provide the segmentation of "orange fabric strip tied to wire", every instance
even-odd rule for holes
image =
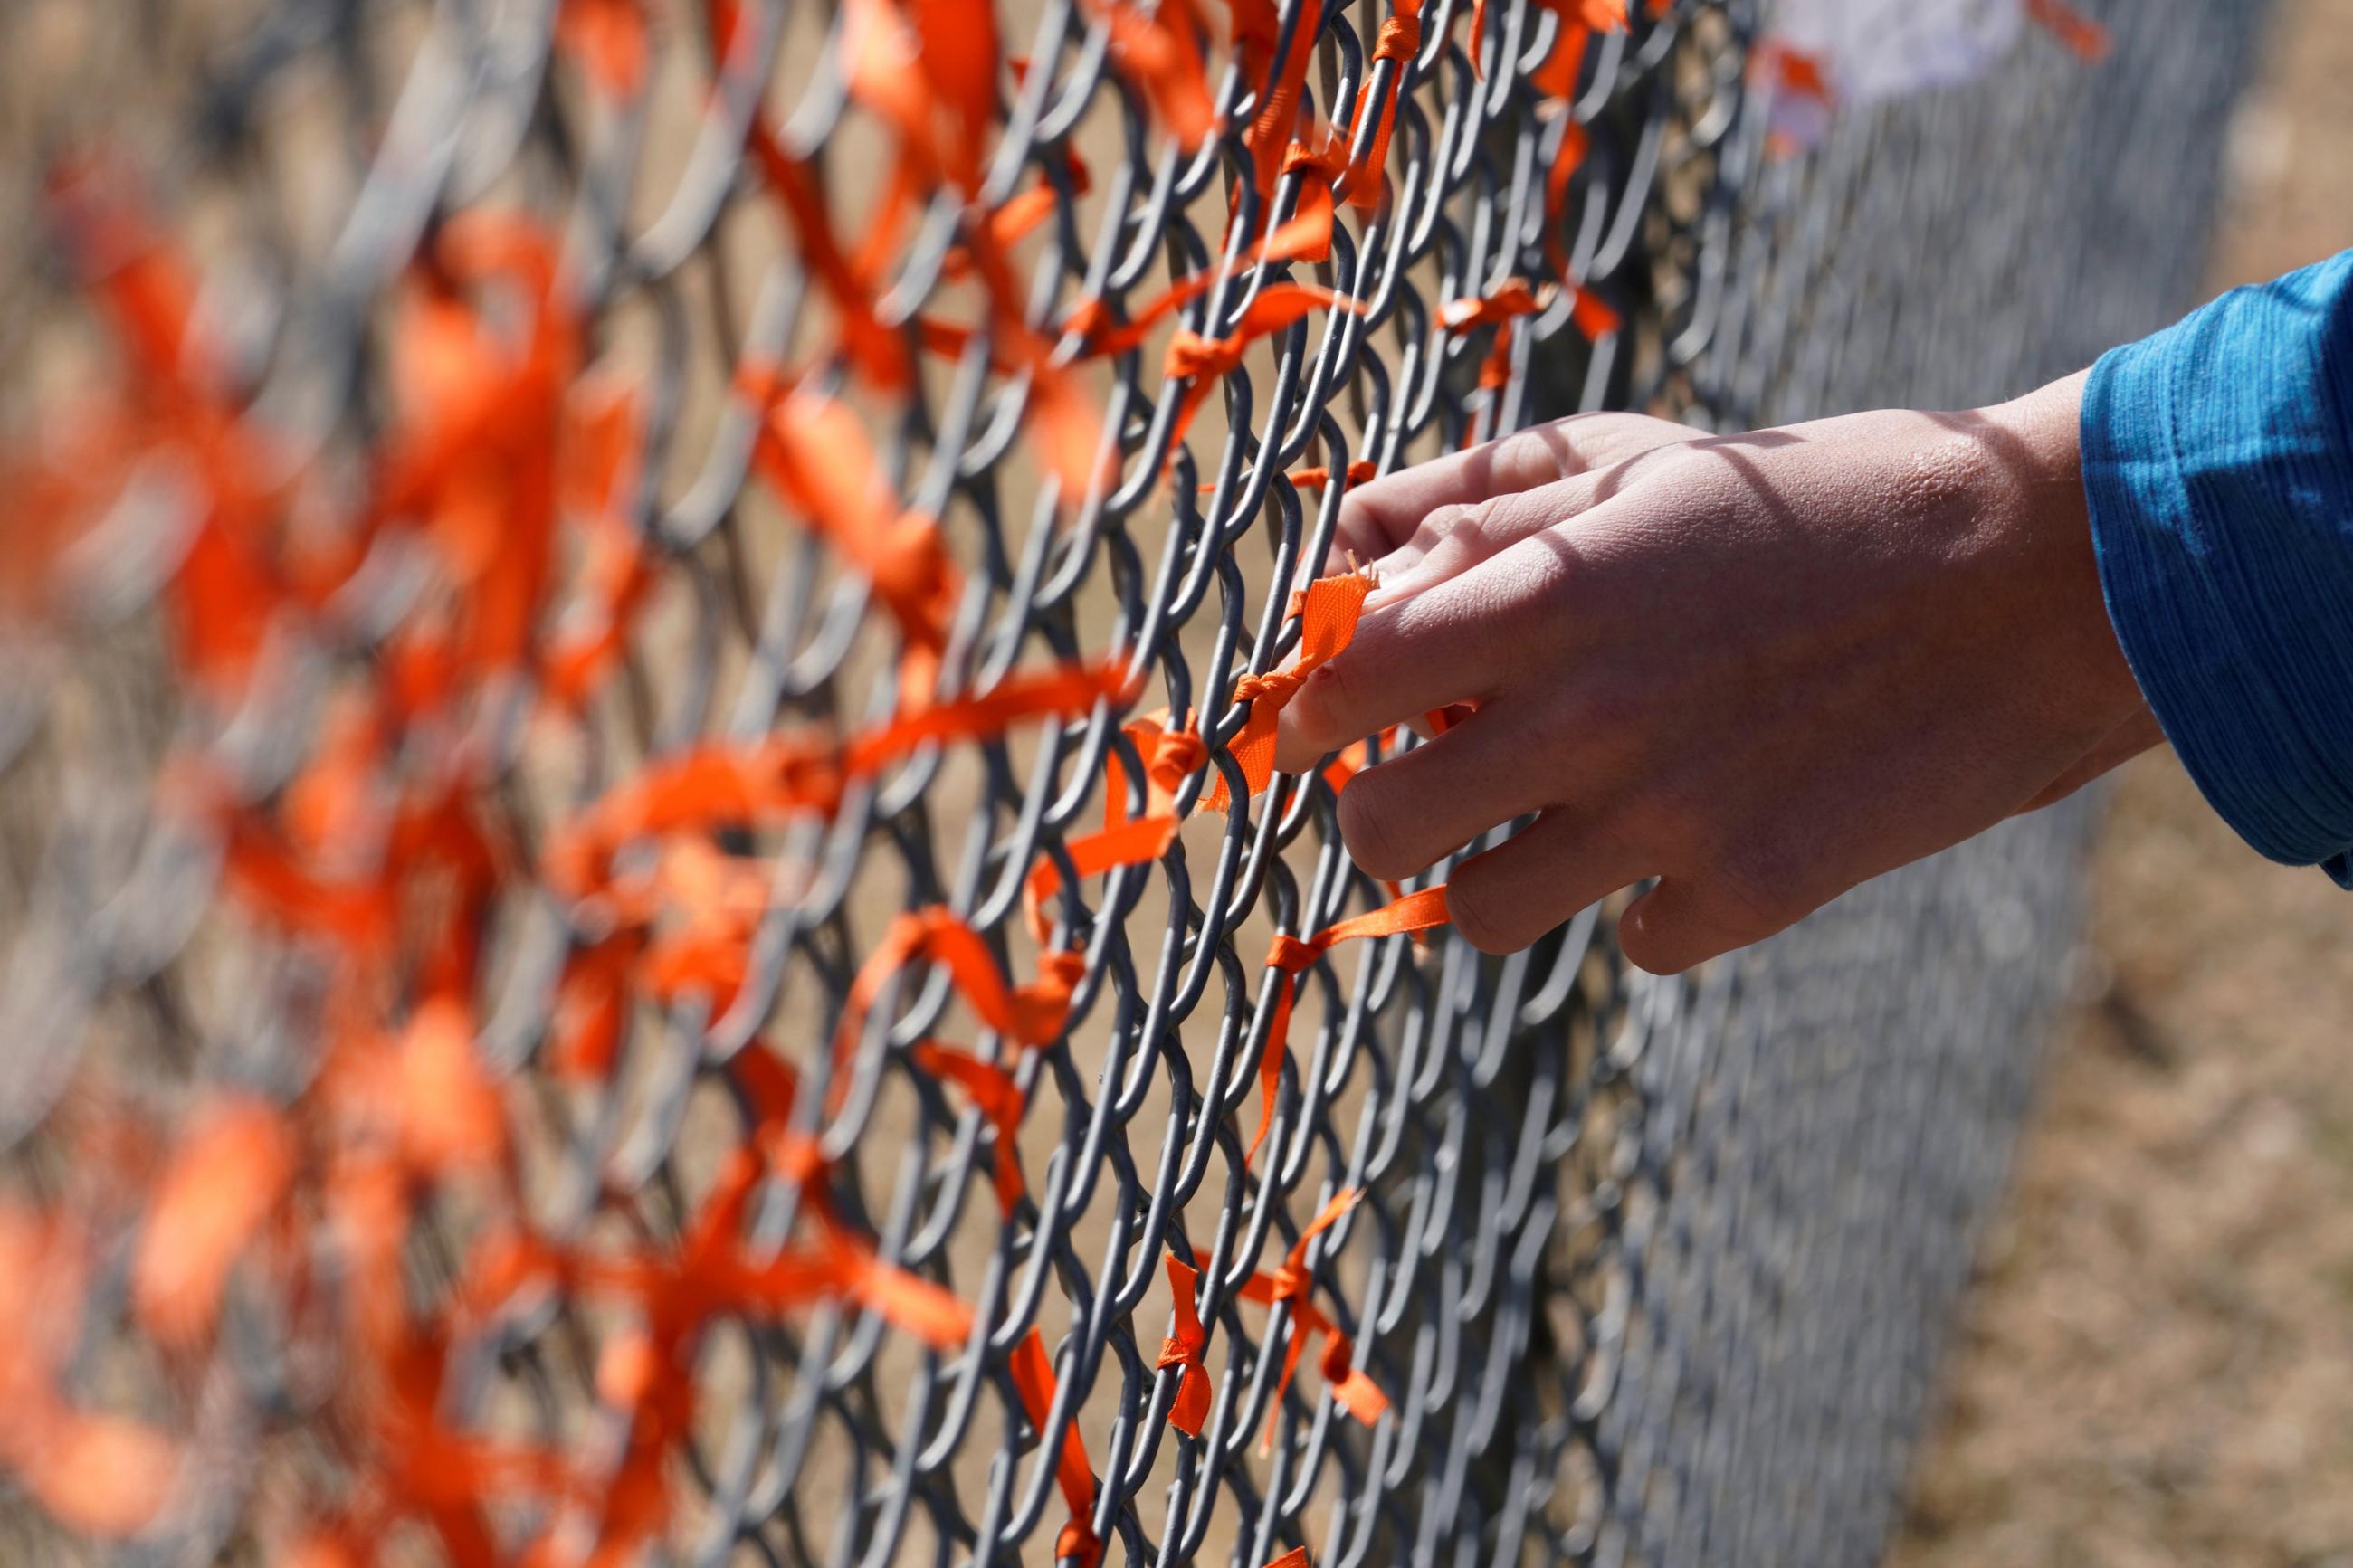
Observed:
[[[1297,489],[1319,490],[1333,481],[1331,470],[1324,466],[1305,466],[1286,472],[1283,477]],[[1372,459],[1358,459],[1348,463],[1341,472],[1345,482],[1352,487],[1370,482],[1377,475],[1377,466]],[[1214,481],[1198,486],[1199,493],[1209,494],[1218,488]]]
[[[1105,773],[1105,821],[1103,830],[1067,840],[1064,847],[1080,879],[1158,858],[1174,840],[1181,825],[1173,802],[1184,781],[1207,764],[1208,750],[1189,718],[1182,730],[1170,729],[1166,710],[1124,726],[1124,732],[1135,746],[1145,773],[1146,796],[1144,816],[1129,816],[1125,770],[1116,747],[1110,749]],[[1051,932],[1043,905],[1064,885],[1060,864],[1051,854],[1041,853],[1025,883],[1025,904],[1033,934],[1042,945]]]
[[[1406,91],[1405,73],[1422,46],[1422,0],[1397,0],[1394,13],[1380,24],[1371,60],[1391,62],[1397,67],[1392,89],[1377,103],[1371,101],[1374,89],[1370,69],[1359,94],[1347,135],[1350,145],[1354,145],[1368,111],[1376,116],[1370,143],[1361,163],[1350,168],[1347,174],[1347,201],[1357,209],[1377,206],[1381,192],[1398,105]]]
[[[1040,955],[1040,978],[1034,985],[1015,989],[1006,984],[984,937],[944,908],[935,906],[898,915],[855,976],[834,1040],[837,1058],[853,1046],[867,1013],[885,981],[919,957],[948,969],[955,986],[988,1026],[1025,1047],[1049,1045],[1061,1034],[1075,984],[1083,973],[1083,954],[1063,952]]]
[[[1314,671],[1343,651],[1353,638],[1366,600],[1375,584],[1363,573],[1350,573],[1314,582],[1297,596],[1296,612],[1302,629],[1298,657],[1291,667],[1261,675],[1244,677],[1235,683],[1234,698],[1250,704],[1249,717],[1229,748],[1251,795],[1264,790],[1273,773],[1277,721],[1282,711]],[[1206,809],[1229,810],[1231,798],[1222,773],[1204,805]]]
[[[1172,731],[1166,712],[1125,726],[1147,773],[1149,788],[1145,816],[1132,819],[1127,816],[1125,774],[1115,749],[1106,764],[1106,821],[1103,831],[1070,840],[1065,847],[1081,878],[1156,858],[1166,852],[1180,826],[1172,804],[1179,784],[1208,761],[1207,748],[1194,725]],[[1373,582],[1360,572],[1319,580],[1294,595],[1292,609],[1302,627],[1299,656],[1291,667],[1262,676],[1244,676],[1235,684],[1234,696],[1251,707],[1245,726],[1230,747],[1251,795],[1262,791],[1272,777],[1275,730],[1280,713],[1313,672],[1345,648],[1351,641]],[[1032,930],[1042,942],[1050,929],[1042,906],[1063,884],[1061,869],[1051,855],[1041,855],[1029,874],[1024,892]],[[1215,778],[1199,809],[1228,812],[1234,803],[1222,773]],[[1355,770],[1337,775],[1342,784]]]
[[[1170,437],[1171,447],[1182,441],[1198,408],[1219,379],[1238,368],[1250,345],[1259,339],[1287,329],[1318,309],[1330,308],[1363,315],[1366,304],[1314,284],[1277,283],[1267,286],[1244,308],[1243,316],[1229,336],[1210,340],[1189,329],[1179,329],[1167,346],[1164,373],[1168,379],[1189,381],[1180,398]]]
[[[1337,922],[1304,939],[1278,933],[1271,947],[1266,965],[1277,972],[1275,997],[1268,1036],[1260,1061],[1261,1122],[1244,1156],[1248,1165],[1269,1132],[1273,1118],[1298,976],[1338,944],[1355,939],[1410,933],[1443,926],[1449,920],[1445,886],[1441,885],[1409,893],[1383,907]]]
[[[1102,1545],[1089,1524],[1095,1488],[1093,1474],[1074,1420],[1066,1431],[1056,1459],[1057,1482],[1071,1514],[1054,1545],[1056,1560],[1074,1559],[1084,1568],[1092,1568],[1102,1560]],[[1009,1357],[1009,1373],[1033,1427],[1044,1434],[1058,1387],[1039,1331],[1033,1327]]]
[[[1292,1325],[1283,1360],[1272,1394],[1262,1449],[1270,1447],[1284,1397],[1309,1340],[1320,1333],[1327,1343],[1321,1363],[1335,1399],[1355,1418],[1370,1426],[1389,1408],[1387,1396],[1355,1362],[1353,1342],[1312,1303],[1312,1280],[1304,1266],[1308,1245],[1361,1201],[1361,1190],[1348,1189],[1337,1194],[1303,1230],[1277,1270],[1255,1272],[1238,1290],[1238,1298],[1270,1306],[1285,1301],[1292,1309]],[[1170,1422],[1188,1436],[1200,1436],[1212,1399],[1208,1375],[1201,1361],[1208,1341],[1196,1304],[1200,1271],[1169,1253],[1165,1258],[1176,1322],[1155,1363],[1158,1369],[1179,1369],[1178,1389],[1169,1415]]]
[[[1002,1216],[1010,1219],[1025,1193],[1016,1143],[1019,1123],[1026,1108],[1026,1100],[1012,1074],[967,1052],[927,1040],[912,1047],[908,1057],[913,1067],[942,1082],[955,1084],[965,1092],[994,1134],[992,1180]]]
[[[1388,1407],[1386,1396],[1366,1373],[1354,1364],[1352,1342],[1312,1303],[1313,1280],[1306,1268],[1305,1255],[1312,1241],[1357,1205],[1364,1194],[1353,1187],[1338,1193],[1299,1236],[1278,1270],[1255,1274],[1237,1293],[1243,1299],[1271,1306],[1288,1303],[1293,1321],[1261,1441],[1261,1453],[1270,1451],[1284,1396],[1310,1335],[1322,1332],[1327,1342],[1321,1367],[1332,1386],[1333,1396],[1360,1422],[1372,1426]]]
[[[1085,973],[1082,953],[1053,950],[1039,954],[1038,978],[1030,986],[1010,988],[999,973],[986,938],[951,912],[937,906],[899,916],[855,976],[833,1042],[832,1105],[838,1109],[847,1084],[839,1072],[856,1046],[868,1014],[886,980],[912,963],[925,959],[947,968],[954,986],[988,1027],[1008,1039],[1017,1049],[1033,1049],[1051,1044],[1065,1027],[1071,999]],[[932,1040],[911,1047],[912,1064],[963,1089],[993,1131],[993,1183],[1003,1215],[1011,1215],[1024,1193],[1015,1142],[1027,1099],[1008,1069]]]
[[[1212,1397],[1209,1376],[1201,1360],[1208,1340],[1196,1303],[1200,1271],[1179,1259],[1172,1250],[1164,1258],[1172,1297],[1174,1326],[1165,1340],[1155,1366],[1159,1369],[1179,1368],[1178,1387],[1169,1413],[1170,1423],[1188,1436],[1198,1438],[1209,1412]]]
[[[1008,677],[985,692],[923,705],[835,746],[807,735],[786,735],[750,744],[711,743],[649,764],[636,778],[607,792],[551,835],[544,858],[549,882],[573,898],[586,898],[605,886],[612,855],[633,838],[682,829],[759,825],[800,812],[831,813],[849,782],[868,779],[925,745],[953,740],[991,740],[1024,718],[1071,716],[1125,689],[1130,681],[1125,663],[1116,659],[1095,666],[1071,664]]]

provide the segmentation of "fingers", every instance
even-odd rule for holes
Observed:
[[[1576,813],[1551,810],[1500,846],[1462,863],[1448,880],[1448,906],[1454,925],[1472,944],[1485,952],[1503,954],[1525,948],[1579,910],[1646,875],[1641,856]]]
[[[1583,909],[1657,872],[1664,849],[1646,846],[1575,811],[1547,810],[1527,829],[1457,868],[1449,880],[1449,908],[1454,925],[1475,948],[1496,955],[1522,950]],[[1657,975],[1672,974],[1776,933],[1806,911],[1807,904],[1758,898],[1730,872],[1715,870],[1702,875],[1664,877],[1629,907],[1618,923],[1620,949],[1636,965]]]
[[[1546,771],[1531,765],[1526,732],[1508,704],[1497,704],[1428,742],[1354,777],[1340,796],[1338,814],[1343,838],[1355,863],[1377,879],[1396,879],[1418,874],[1487,830],[1545,805]]]
[[[1665,878],[1629,906],[1618,923],[1620,952],[1638,967],[1658,975],[1676,974],[1709,959],[1764,939],[1791,924],[1797,914],[1785,914],[1744,893],[1735,879],[1720,876]]]
[[[1374,608],[1400,601],[1463,573],[1533,534],[1577,514],[1592,502],[1592,480],[1580,476],[1501,496],[1468,507],[1445,507],[1431,514],[1406,543],[1379,560],[1376,588],[1367,604]]]
[[[1407,544],[1429,516],[1448,507],[1464,508],[1556,480],[1565,475],[1551,446],[1538,439],[1542,430],[1528,430],[1377,479],[1349,492],[1344,499],[1329,569],[1345,569],[1345,554],[1351,550],[1362,561],[1379,561]]]
[[[1350,491],[1344,500],[1335,543],[1325,572],[1344,570],[1351,550],[1361,561],[1377,561],[1406,545],[1430,515],[1447,507],[1467,507],[1612,464],[1656,447],[1698,438],[1703,433],[1673,422],[1633,415],[1611,414],[1581,416],[1524,431],[1382,478]]]
[[[1512,563],[1496,560],[1406,600],[1366,611],[1346,649],[1311,676],[1282,712],[1276,755],[1278,768],[1297,773],[1324,753],[1387,727],[1457,701],[1484,700],[1494,694],[1506,672],[1526,660],[1529,652],[1515,609],[1541,590]]]

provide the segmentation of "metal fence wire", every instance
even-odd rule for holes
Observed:
[[[7,16],[0,823],[0,1555],[11,1562],[1081,1563],[1865,1563],[1874,1559],[2071,942],[2082,809],[2048,811],[1856,892],[1778,940],[1674,982],[1622,964],[1606,908],[1500,962],[1431,926],[1445,871],[1388,888],[1354,870],[1335,834],[1335,792],[1413,736],[1375,737],[1305,776],[1268,775],[1261,743],[1296,655],[1346,637],[1348,580],[1294,603],[1354,484],[1550,416],[1630,406],[1726,428],[1878,403],[1955,404],[2021,391],[2189,302],[2253,8],[2215,0],[2114,5],[2115,56],[2091,67],[2035,35],[1988,81],[1843,119],[1813,153],[1771,156],[1748,0],[287,0],[100,7],[28,0]]]

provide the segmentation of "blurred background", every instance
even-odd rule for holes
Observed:
[[[1894,1564],[2353,1564],[2353,920],[2344,894],[2320,874],[2261,862],[2208,809],[2168,751],[2125,769],[2095,835],[2086,963],[1942,1373],[1941,1413],[1919,1458]],[[2235,117],[2225,160],[2225,204],[2211,261],[2211,291],[2270,278],[2353,245],[2353,2],[2287,0],[2274,13],[2254,89]]]

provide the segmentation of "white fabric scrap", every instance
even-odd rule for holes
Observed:
[[[1839,103],[1852,107],[1969,81],[1986,73],[2012,49],[2026,24],[2023,0],[1775,0],[1768,34],[1782,47],[1811,58],[1820,67]]]

